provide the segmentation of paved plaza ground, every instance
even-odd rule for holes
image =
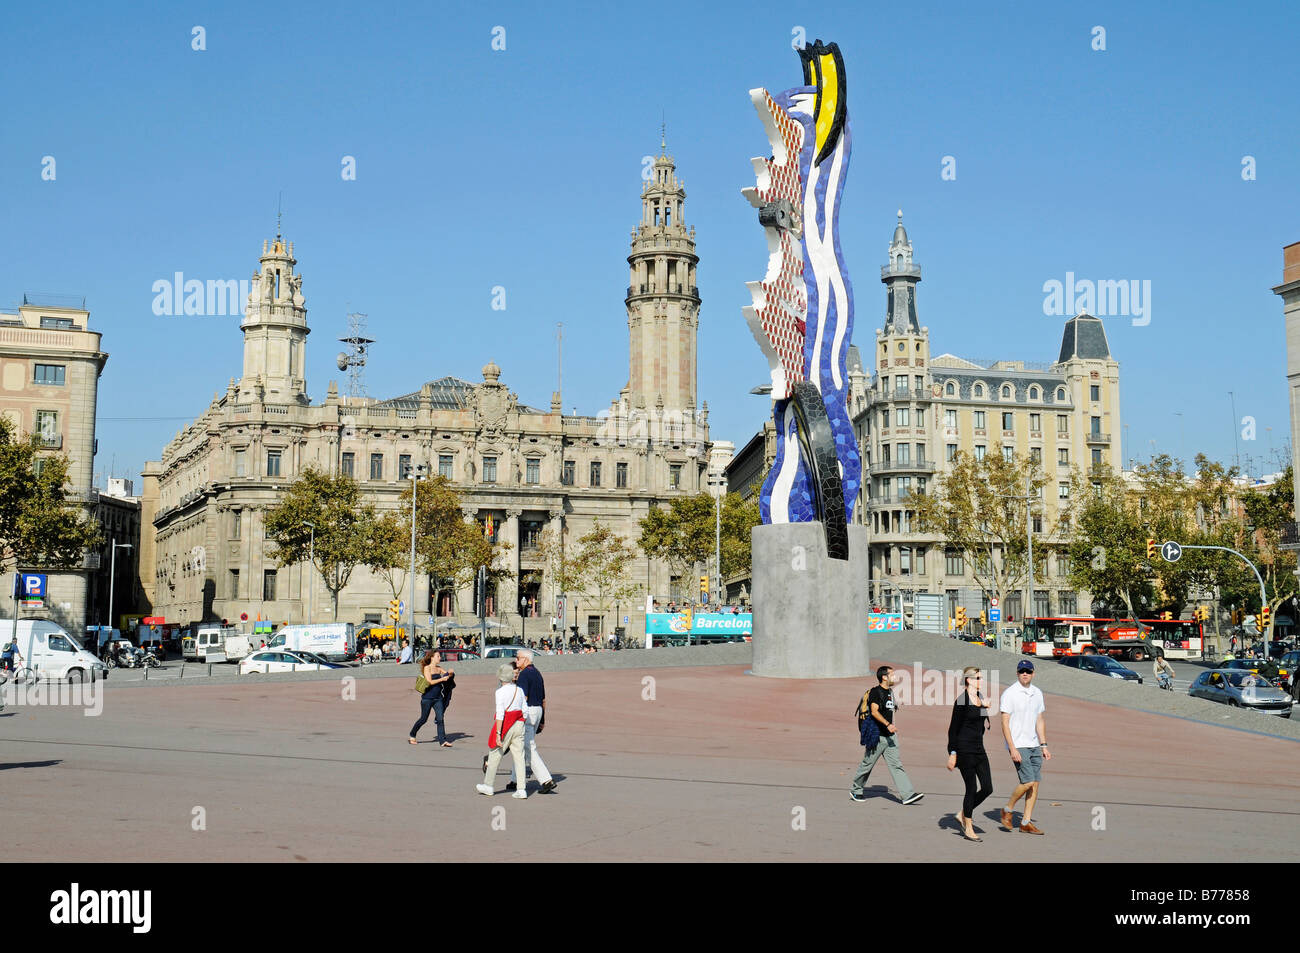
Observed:
[[[1234,728],[1116,704],[1110,680],[1080,672],[1043,671],[1052,753],[1035,819],[1046,837],[1002,832],[995,820],[1015,777],[998,739],[988,737],[996,793],[979,811],[984,844],[965,843],[952,815],[960,807],[961,777],[945,770],[946,731],[952,704],[917,692],[898,717],[903,762],[924,800],[907,808],[897,803],[883,762],[872,776],[866,804],[848,799],[849,781],[861,756],[851,712],[870,679],[795,681],[753,677],[740,647],[589,657],[597,660],[542,658],[551,712],[540,745],[559,788],[523,801],[474,793],[492,719],[490,662],[462,666],[447,723],[455,747],[437,747],[431,721],[417,747],[405,741],[419,708],[410,671],[349,669],[333,676],[216,678],[113,685],[102,695],[102,715],[87,718],[79,708],[11,705],[0,716],[0,759],[6,791],[7,859],[22,861],[390,861],[527,859],[737,861],[864,860],[883,836],[896,860],[1190,861],[1291,860],[1296,818],[1300,771],[1291,725],[1236,711]],[[985,649],[884,639],[873,656],[910,670],[917,656],[972,652],[1010,672],[1016,658]],[[1196,701],[1135,686],[1128,698],[1180,707]],[[1220,714],[1195,703],[1194,712],[1214,721]],[[722,656],[741,660],[731,664],[698,664]],[[950,654],[935,665],[960,667]]]

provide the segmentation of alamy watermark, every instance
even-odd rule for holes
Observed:
[[[68,681],[43,678],[33,681],[15,682],[11,675],[0,688],[0,699],[5,707],[81,707],[86,718],[99,716],[103,710],[104,682],[98,678],[87,681]]]
[[[1085,312],[1095,317],[1132,316],[1132,326],[1146,326],[1151,320],[1151,279],[1103,280],[1076,279],[1073,271],[1066,273],[1065,283],[1051,278],[1043,284],[1042,289],[1045,294],[1043,309],[1045,316],[1074,316]]]
[[[916,706],[928,705],[953,706],[965,691],[962,670],[924,670],[921,662],[915,662],[911,670],[899,668],[893,668],[893,691],[896,701],[905,706],[911,705]],[[984,698],[995,705],[1000,695],[999,674],[996,669],[980,669],[985,681],[981,687]]]
[[[705,430],[697,419],[697,412],[692,409],[658,408],[652,412],[636,407],[612,412],[606,407],[595,416],[600,423],[594,441],[599,445],[649,444],[682,446],[687,455],[695,456],[703,452]]]
[[[159,279],[152,283],[152,290],[155,296],[152,303],[153,313],[158,316],[206,316],[245,315],[253,284],[249,279],[212,280],[186,279],[182,272],[176,272],[172,279]]]

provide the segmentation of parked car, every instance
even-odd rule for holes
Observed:
[[[479,659],[481,655],[475,650],[464,648],[441,648],[437,650],[441,661],[457,661]]]
[[[519,645],[496,645],[487,647],[484,658],[514,658],[521,651],[530,651],[527,646]]]
[[[313,653],[305,652],[289,652],[278,650],[261,650],[242,660],[239,664],[240,675],[249,674],[302,671],[316,671],[341,668],[341,666],[325,661]]]
[[[1297,670],[1300,666],[1300,650],[1287,651],[1278,662],[1280,682],[1278,686],[1290,692],[1295,693],[1297,680],[1296,676]]]
[[[1142,677],[1136,672],[1107,655],[1089,654],[1090,655],[1067,656],[1060,659],[1060,664],[1065,667],[1091,672],[1129,681],[1135,681],[1139,684],[1143,683]]]
[[[1247,708],[1286,718],[1290,717],[1294,701],[1287,693],[1271,686],[1260,676],[1252,672],[1238,669],[1220,669],[1201,673],[1192,683],[1188,690],[1190,696],[1203,698],[1230,706]]]

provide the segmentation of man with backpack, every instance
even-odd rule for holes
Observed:
[[[892,667],[885,665],[876,670],[878,685],[862,696],[856,711],[860,734],[860,741],[864,746],[864,756],[851,785],[851,799],[858,802],[865,801],[865,785],[872,769],[880,757],[884,757],[904,806],[919,802],[925,795],[915,791],[901,764],[895,727],[893,721],[896,705],[892,690],[894,684]]]

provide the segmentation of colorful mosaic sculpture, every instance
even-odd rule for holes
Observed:
[[[837,45],[818,42],[799,51],[806,84],[774,95],[762,88],[749,91],[767,133],[773,155],[753,160],[758,185],[742,192],[757,209],[770,247],[767,271],[763,281],[749,283],[753,304],[743,312],[770,365],[777,441],[777,455],[760,494],[763,523],[822,521],[826,528],[828,556],[848,558],[847,530],[861,478],[861,464],[847,408],[847,355],[852,333],[852,291],[839,244],[837,216],[851,149],[843,62]]]

